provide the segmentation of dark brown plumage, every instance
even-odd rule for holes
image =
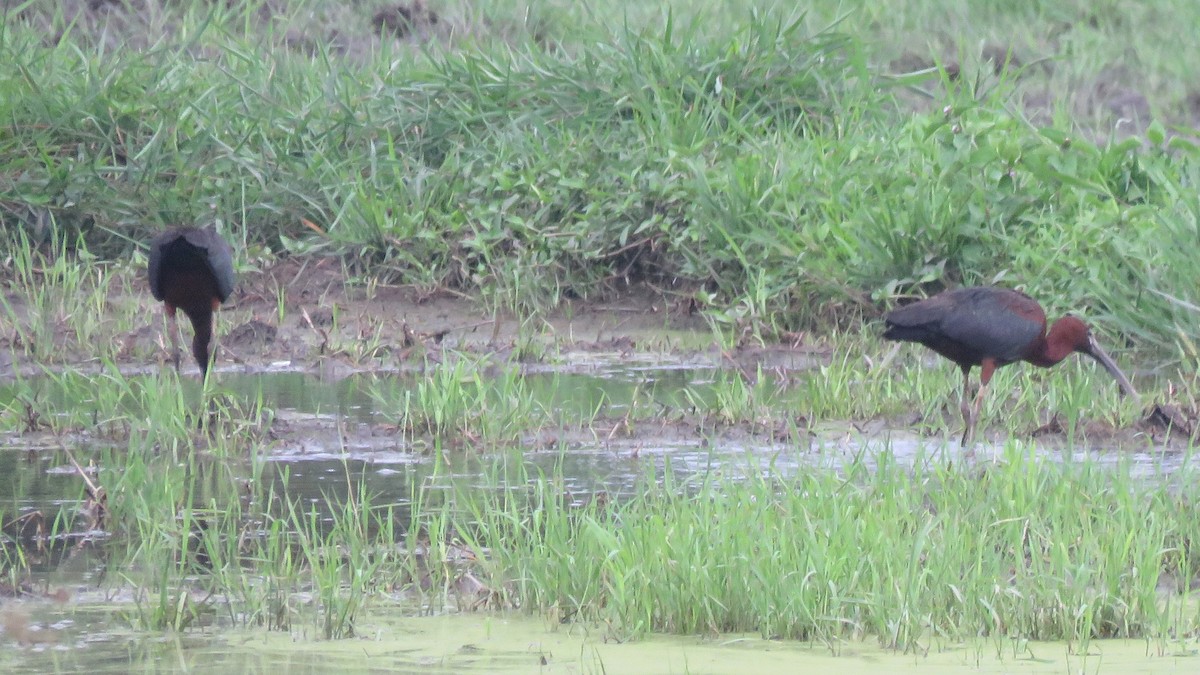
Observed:
[[[996,368],[1021,360],[1043,367],[1054,366],[1074,351],[1095,358],[1116,379],[1123,393],[1138,396],[1132,385],[1105,351],[1097,344],[1088,327],[1081,319],[1068,315],[1055,322],[1048,331],[1044,312],[1038,303],[1023,293],[996,287],[970,287],[948,291],[894,310],[886,316],[885,339],[921,343],[959,365],[964,375],[964,388],[960,407],[966,427],[961,441],[965,447],[973,435],[982,400]],[[969,403],[969,374],[973,366],[981,366],[981,385],[972,407]]]
[[[232,292],[235,281],[231,246],[216,232],[215,227],[211,225],[205,228],[184,227],[165,231],[154,238],[150,244],[148,278],[151,291],[155,299],[163,302],[169,325],[175,368],[179,368],[180,356],[176,310],[182,310],[192,323],[195,332],[191,350],[201,372],[202,379],[206,377],[210,364],[210,345],[213,334],[213,314]]]

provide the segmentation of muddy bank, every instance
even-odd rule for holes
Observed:
[[[735,373],[749,383],[764,381],[784,391],[841,355],[825,340],[805,334],[784,335],[779,343],[765,344],[748,337],[729,349],[721,346],[711,326],[685,297],[646,285],[630,287],[623,295],[602,302],[568,301],[558,310],[539,317],[489,311],[482,303],[450,293],[430,293],[409,286],[380,284],[350,285],[340,264],[328,258],[289,259],[261,270],[242,272],[235,293],[217,315],[217,378],[260,373],[303,373],[319,386],[328,386],[355,375],[415,375],[454,359],[474,358],[473,368],[518,368],[525,376],[550,373],[604,375],[623,371],[718,370]],[[15,334],[0,335],[0,382],[63,370],[94,375],[114,366],[125,375],[151,375],[171,367],[171,353],[160,306],[149,296],[140,269],[128,269],[102,289],[104,305],[115,318],[101,317],[98,339],[81,340],[74,321],[53,322],[51,360],[42,362],[25,353]],[[780,414],[768,422],[725,419],[701,409],[663,409],[660,425],[631,425],[616,416],[594,428],[529,429],[522,439],[532,447],[607,437],[642,435],[647,442],[678,437],[698,438],[715,431],[771,442],[798,442],[817,425],[831,425],[866,438],[923,426],[944,426],[944,421],[917,414],[859,420],[815,420],[799,404],[793,414]],[[1196,409],[1184,403],[1147,404],[1137,425],[1121,428],[1101,419],[1088,422],[1082,433],[1095,445],[1114,448],[1185,448],[1195,429]],[[1051,411],[1047,422],[1034,427],[1004,430],[1009,434],[1052,447],[1063,443],[1068,431]],[[294,418],[276,421],[275,438],[322,436],[318,422]],[[38,445],[39,411],[30,408],[23,447]],[[99,358],[97,344],[117,345],[115,364]],[[396,432],[378,419],[364,433],[377,436]],[[198,380],[196,366],[186,355],[182,361],[185,380]],[[30,301],[11,292],[5,300],[18,311]],[[861,368],[888,367],[863,355]],[[948,365],[929,354],[928,367],[944,369]],[[185,346],[192,331],[181,321]]]
[[[264,270],[241,274],[234,294],[217,315],[218,372],[301,371],[336,377],[354,372],[389,372],[413,370],[449,351],[491,355],[498,361],[542,364],[557,369],[585,369],[596,363],[640,361],[658,366],[701,367],[738,366],[746,371],[803,369],[824,362],[832,352],[828,345],[792,335],[788,344],[762,346],[749,343],[732,351],[719,348],[709,325],[684,298],[646,286],[630,287],[626,293],[602,302],[566,301],[560,309],[540,316],[516,316],[508,312],[488,310],[481,302],[448,292],[427,292],[407,286],[376,284],[348,286],[342,268],[332,259],[287,260]],[[129,316],[129,326],[110,320],[103,326],[112,330],[99,339],[119,345],[116,364],[122,372],[136,373],[169,365],[171,357],[160,306],[151,299],[140,270],[130,270],[121,283],[111,283],[103,303],[111,314]],[[52,324],[53,358],[40,362],[22,354],[22,345],[14,335],[0,335],[0,377],[37,375],[45,367],[83,371],[100,369],[94,344],[81,343],[71,321]],[[10,291],[6,299],[19,315],[30,311],[28,299]],[[182,362],[185,374],[196,375],[195,364],[185,357]],[[183,320],[185,339],[190,339],[190,329]]]

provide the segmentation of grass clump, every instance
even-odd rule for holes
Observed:
[[[654,631],[709,634],[755,630],[765,637],[828,641],[874,636],[887,646],[908,651],[980,635],[1001,644],[1011,638],[1080,642],[1106,637],[1163,638],[1193,629],[1199,617],[1187,591],[1160,592],[1159,582],[1196,576],[1196,505],[1189,497],[1140,483],[1124,468],[1109,472],[1089,463],[1060,465],[1036,459],[1025,445],[1009,444],[1003,461],[977,474],[932,463],[915,475],[882,456],[873,468],[858,460],[840,472],[814,471],[790,478],[747,472],[752,478],[731,480],[712,475],[682,484],[666,480],[620,502],[598,500],[582,509],[568,507],[550,483],[540,483],[528,501],[501,498],[478,506],[470,530],[495,567],[504,570],[523,608],[604,623],[615,637],[628,638]]]
[[[14,229],[0,233],[0,318],[8,328],[0,336],[0,347],[14,355],[28,357],[38,363],[55,363],[85,354],[93,358],[115,358],[120,345],[109,339],[112,334],[127,328],[134,321],[133,314],[111,306],[108,295],[128,286],[127,279],[116,266],[97,261],[80,238],[71,242],[64,235],[39,248],[26,231]]]
[[[411,441],[428,442],[448,441],[454,444],[470,441],[491,445],[515,441],[521,435],[546,423],[546,415],[538,407],[528,382],[516,366],[487,364],[464,355],[446,352],[446,362],[428,361],[421,377],[414,380],[381,380],[370,384],[370,394],[389,419],[393,419],[403,436]]]

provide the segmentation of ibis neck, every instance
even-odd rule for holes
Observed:
[[[1027,362],[1040,367],[1051,367],[1062,361],[1074,351],[1075,347],[1069,339],[1062,339],[1065,335],[1057,334],[1052,328],[1048,335],[1041,336],[1030,347],[1025,358]]]
[[[207,373],[210,361],[210,344],[213,332],[213,316],[211,312],[201,311],[188,314],[194,329],[194,336],[192,346],[193,355],[201,372],[203,378]]]

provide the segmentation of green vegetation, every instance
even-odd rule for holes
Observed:
[[[958,435],[960,372],[915,347],[892,351],[869,325],[899,297],[994,280],[1024,288],[1054,314],[1083,312],[1124,364],[1141,364],[1149,400],[1197,410],[1200,207],[1197,92],[1189,89],[1197,6],[1178,0],[1138,8],[1110,2],[926,3],[899,13],[866,2],[822,3],[805,14],[790,6],[463,2],[398,8],[380,2],[6,2],[0,27],[0,93],[0,372],[0,439],[29,453],[1,452],[13,481],[0,508],[0,593],[20,594],[44,547],[88,547],[106,562],[103,590],[126,594],[120,618],[137,632],[257,629],[335,639],[359,634],[366,611],[420,614],[506,608],[601,630],[606,638],[738,632],[835,644],[864,639],[907,653],[980,638],[998,653],[1020,640],[1065,640],[1084,653],[1090,639],[1143,638],[1165,652],[1200,629],[1192,438],[1174,473],[1149,476],[1131,460],[1097,461],[1087,440],[1143,451],[1156,431],[1092,363],[999,371],[984,406],[981,437],[1005,437],[992,464],[961,464],[953,443],[906,446],[861,424],[943,438]],[[144,290],[142,246],[159,227],[216,221],[233,242],[246,289],[221,320],[303,330],[311,342],[287,352],[294,369],[329,365],[336,392],[307,409],[277,411],[270,391],[230,392],[220,371],[208,389],[155,363],[159,318]],[[557,371],[577,336],[553,335],[553,319],[629,297],[647,300],[664,329],[695,309],[707,323],[702,369],[614,375]],[[389,314],[397,285],[412,293],[413,307],[451,295],[472,301],[486,320],[439,328]],[[740,347],[796,339],[820,351],[811,369],[742,364]],[[566,472],[576,453],[601,467],[643,461],[644,476],[610,494]],[[650,446],[665,429],[711,452],[707,468],[680,470]],[[335,481],[297,486],[288,471],[313,447],[336,465]],[[44,514],[25,501],[49,469],[16,466],[19,453],[65,469]],[[1042,432],[1063,449],[1057,462],[1027,439]],[[594,331],[625,357],[619,323]],[[370,452],[382,448],[404,457],[382,473]],[[343,364],[398,374],[344,379]],[[506,314],[521,324],[506,343],[496,337]],[[379,495],[380,476],[401,485],[401,497]],[[217,364],[250,363],[230,344]],[[149,377],[122,367],[132,361],[156,367]]]
[[[1197,533],[1195,500],[1136,483],[1122,468],[1112,474],[1093,465],[1057,465],[1032,458],[1026,445],[1006,445],[1004,461],[976,473],[933,464],[917,477],[881,456],[873,467],[858,459],[839,471],[806,472],[799,478],[709,476],[675,485],[668,467],[659,483],[618,504],[600,503],[573,510],[564,506],[552,483],[541,482],[531,495],[476,505],[472,544],[490,553],[488,568],[507,583],[522,608],[555,611],[560,616],[601,621],[619,640],[653,631],[708,633],[757,631],[765,638],[790,638],[828,642],[871,635],[897,650],[921,650],[931,642],[981,636],[994,640],[998,651],[1012,637],[1086,642],[1097,637],[1165,635],[1200,618],[1190,593],[1162,595],[1160,581],[1192,577],[1199,561],[1190,546]]]
[[[515,608],[602,629],[611,639],[630,640],[654,631],[688,634],[742,632],[825,643],[872,639],[889,648],[913,653],[980,637],[1000,655],[1013,640],[1068,640],[1084,653],[1092,639],[1119,637],[1153,640],[1162,650],[1200,625],[1200,610],[1188,586],[1200,564],[1193,547],[1200,517],[1191,492],[1162,489],[1163,477],[1136,478],[1130,462],[1107,468],[1092,460],[1062,464],[1037,458],[1035,445],[1006,443],[1001,461],[975,469],[919,456],[915,473],[886,452],[855,458],[839,468],[784,473],[752,459],[679,481],[669,462],[660,472],[649,470],[635,493],[575,503],[559,476],[531,476],[503,455],[473,484],[411,486],[411,504],[376,504],[347,469],[345,491],[317,505],[262,477],[262,463],[252,460],[252,473],[201,457],[170,461],[132,448],[102,462],[99,480],[110,486],[116,545],[109,551],[125,571],[115,585],[134,588],[137,603],[128,620],[145,631],[212,625],[310,631],[327,639],[355,635],[357,617],[367,606],[405,612]],[[1190,467],[1170,479],[1179,486],[1195,481]]]
[[[1183,0],[1137,9],[1083,2],[1025,3],[1010,9],[932,2],[898,13],[855,3],[829,3],[804,14],[777,8],[592,6],[434,5],[400,29],[377,2],[353,6],[314,0],[294,3],[49,5],[33,2],[7,10],[0,53],[12,65],[0,78],[0,199],[3,224],[37,241],[84,243],[101,259],[121,254],[165,224],[222,222],[246,258],[270,252],[337,256],[356,277],[398,280],[424,292],[461,291],[503,311],[551,310],[568,298],[601,298],[630,284],[693,298],[718,324],[768,335],[787,329],[852,324],[896,295],[1003,278],[1045,301],[1052,314],[1076,308],[1159,359],[1195,357],[1195,274],[1185,258],[1198,237],[1197,154],[1189,139],[1195,93],[1187,89],[1190,40],[1171,40],[1197,11]]]
[[[50,433],[63,439],[93,434],[86,460],[99,468],[84,501],[103,505],[52,517],[51,536],[102,528],[114,537],[103,553],[123,571],[108,585],[133,591],[127,620],[139,630],[183,630],[204,625],[291,630],[309,626],[325,639],[352,635],[360,612],[390,604],[408,612],[514,607],[599,625],[622,641],[654,631],[693,633],[757,631],[767,637],[832,640],[873,638],[907,652],[936,639],[953,642],[974,636],[1075,641],[1117,636],[1165,640],[1199,621],[1185,581],[1195,578],[1195,515],[1190,492],[1164,489],[1165,477],[1138,478],[1130,461],[1109,468],[1094,460],[1059,464],[1038,458],[1037,445],[1004,443],[999,462],[977,468],[922,455],[945,450],[933,444],[903,461],[887,439],[836,468],[813,456],[813,470],[780,469],[808,452],[808,426],[834,418],[871,419],[924,409],[916,428],[955,436],[958,422],[955,399],[941,395],[957,384],[957,371],[914,366],[868,370],[843,362],[796,373],[790,381],[749,383],[734,371],[712,371],[712,380],[609,383],[603,378],[496,371],[462,354],[410,378],[368,378],[360,383],[392,428],[396,444],[427,458],[428,471],[412,476],[401,501],[380,501],[365,483],[367,463],[345,463],[340,487],[296,490],[268,454],[277,430],[265,395],[216,394],[200,429],[192,412],[199,389],[166,377],[52,375],[14,382],[5,393],[0,433]],[[670,464],[646,473],[633,493],[572,496],[563,475],[532,468],[522,455],[540,434],[563,460],[581,438],[599,445],[653,436],[663,424],[682,424],[707,443],[733,428],[778,448],[775,461],[716,449],[722,469],[679,479]],[[1009,408],[1002,422],[1023,437],[1045,422],[1045,406],[1053,406],[1070,448],[1096,418],[1132,424],[1113,387],[1096,388],[1098,373],[1064,368],[1051,386],[1016,368],[997,376],[997,388],[1027,392],[995,406]],[[30,568],[21,551],[30,534],[5,517],[7,574],[17,579]],[[1187,460],[1170,483],[1190,484]],[[291,433],[308,444],[311,424]],[[1162,589],[1170,579],[1183,584],[1178,593]]]

